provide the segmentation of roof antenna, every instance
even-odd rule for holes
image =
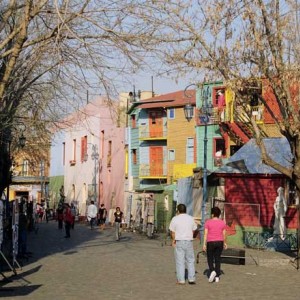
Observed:
[[[153,80],[153,76],[151,76],[151,80],[152,92],[152,97],[154,97],[154,87]]]

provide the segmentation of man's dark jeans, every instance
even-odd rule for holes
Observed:
[[[93,228],[96,224],[96,218],[91,218],[90,221],[90,226],[92,230]]]

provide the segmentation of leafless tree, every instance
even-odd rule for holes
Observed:
[[[139,13],[139,18],[144,20],[147,25],[154,24],[156,29],[152,34],[151,48],[157,54],[156,59],[164,63],[165,71],[174,72],[175,76],[182,76],[186,74],[194,74],[195,83],[199,83],[204,80],[221,80],[236,93],[236,103],[244,107],[261,149],[263,161],[293,180],[300,190],[300,138],[299,134],[300,126],[299,103],[299,64],[300,60],[299,53],[300,42],[299,31],[299,18],[300,6],[297,0],[275,1],[252,0],[205,0],[201,1],[189,0],[175,0],[173,1],[150,1],[136,5],[132,15]],[[247,110],[248,96],[245,90],[263,86],[270,88],[274,96],[275,106],[279,108],[279,114],[274,113],[274,107],[260,95],[260,99],[271,115],[281,134],[286,137],[290,144],[294,159],[292,168],[287,168],[278,164],[269,157],[262,142],[262,128],[258,126]]]
[[[98,88],[97,93],[110,95],[114,93],[117,83],[131,71],[139,67],[144,54],[139,50],[149,37],[153,28],[147,26],[137,18],[133,19],[128,12],[134,10],[134,1],[94,0],[3,0],[0,4],[0,130],[1,137],[0,158],[0,195],[9,182],[9,171],[10,162],[8,145],[14,146],[13,131],[20,123],[25,123],[27,136],[31,134],[33,140],[48,141],[47,128],[65,114],[82,106],[78,99],[83,99],[83,92],[94,86]]]

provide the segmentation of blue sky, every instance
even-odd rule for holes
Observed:
[[[176,82],[176,80],[170,78],[160,77],[153,76],[153,84],[154,92],[157,94],[164,94],[169,93],[180,90],[184,90],[186,86],[187,86],[192,83],[188,78],[179,78]],[[135,86],[135,90],[138,91],[138,90],[145,91],[151,91],[152,89],[152,83],[151,74],[145,74],[133,77],[132,81],[132,85],[131,83],[124,83],[124,89],[125,91],[129,90],[133,90],[133,85]]]

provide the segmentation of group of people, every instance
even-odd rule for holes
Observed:
[[[63,224],[64,222],[65,232],[65,238],[70,238],[70,229],[74,229],[75,223],[75,219],[77,215],[77,210],[73,202],[70,206],[68,203],[62,203],[58,206],[56,214],[56,216],[58,223],[58,229],[62,230],[63,228]]]
[[[95,205],[94,201],[91,201],[90,205],[88,206],[87,215],[87,219],[90,225],[91,231],[96,225],[97,224],[103,230],[104,230],[106,222],[107,215],[107,211],[104,205],[105,204],[101,204],[99,210],[97,210],[97,206]],[[115,228],[116,240],[119,241],[120,239],[120,232],[121,224],[123,220],[123,213],[120,208],[121,207],[116,207],[116,211],[114,213],[114,218],[112,224]]]
[[[101,204],[99,210],[98,210],[96,205],[95,205],[94,201],[91,201],[90,205],[88,206],[87,213],[87,219],[90,225],[90,226],[92,230],[96,225],[100,226],[101,229],[104,229],[105,227],[106,220],[107,216],[107,211],[104,205],[105,204]]]
[[[195,273],[195,260],[193,242],[195,232],[197,229],[197,225],[194,220],[194,218],[186,213],[186,206],[180,203],[177,207],[177,215],[172,218],[169,228],[171,233],[172,245],[174,248],[174,253],[176,266],[177,284],[182,285],[186,283],[185,268],[187,265],[187,279],[189,284],[196,284]],[[204,226],[203,249],[207,255],[207,260],[209,271],[208,282],[219,282],[221,273],[221,256],[223,249],[227,249],[226,238],[226,225],[224,221],[219,218],[221,213],[220,209],[214,206],[211,210],[211,219],[207,220]]]

